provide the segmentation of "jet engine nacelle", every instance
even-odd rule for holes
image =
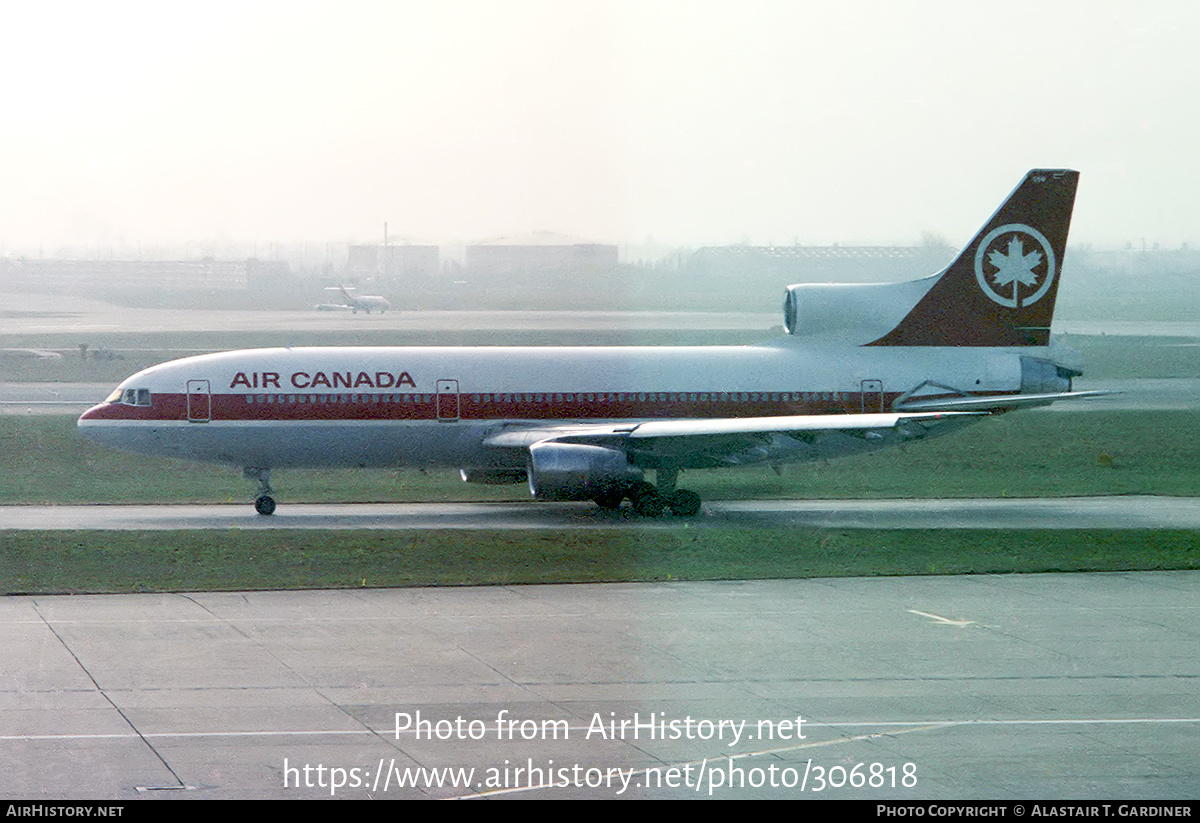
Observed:
[[[531,445],[528,471],[530,492],[539,500],[560,501],[592,500],[622,492],[642,478],[642,471],[630,463],[624,452],[598,446],[548,442]]]
[[[783,307],[785,329],[792,336],[819,338],[835,342],[863,345],[881,337],[896,327],[938,280],[935,276],[909,282],[869,284],[798,284],[787,287]]]

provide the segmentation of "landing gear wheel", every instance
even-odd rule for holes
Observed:
[[[667,496],[667,503],[673,515],[681,517],[692,517],[699,513],[701,506],[701,497],[696,493],[689,490],[678,490]]]
[[[254,506],[259,515],[268,516],[274,513],[277,504],[272,496],[273,492],[269,482],[271,473],[270,468],[256,467],[247,467],[242,471],[245,478],[259,481],[259,486],[256,492]]]
[[[648,517],[659,517],[665,514],[667,510],[667,501],[653,486],[646,489],[640,489],[632,499],[634,510],[640,515]]]

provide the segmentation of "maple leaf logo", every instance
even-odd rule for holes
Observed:
[[[1025,254],[1022,239],[1015,235],[1009,240],[1007,253],[1002,254],[997,250],[992,250],[989,255],[989,262],[998,269],[993,276],[993,282],[998,286],[1014,285],[1014,294],[1017,283],[1028,286],[1036,285],[1038,278],[1033,269],[1041,263],[1043,258],[1041,252],[1035,251]]]
[[[1048,292],[1056,274],[1056,257],[1051,245],[1044,235],[1031,226],[1013,223],[995,228],[981,240],[975,256],[975,273],[978,284],[990,300],[1009,308],[1020,308],[1037,302]]]

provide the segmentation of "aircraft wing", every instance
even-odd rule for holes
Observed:
[[[483,445],[502,449],[528,448],[537,443],[554,442],[599,446],[624,451],[633,463],[647,467],[669,464],[682,468],[705,468],[833,457],[938,435],[971,422],[986,412],[952,412],[820,415],[714,419],[674,419],[551,426],[511,426],[486,438]]]
[[[896,407],[906,412],[959,411],[999,412],[1046,405],[1061,400],[1084,399],[1119,394],[1119,392],[1100,390],[1037,394],[947,397],[928,399],[915,398],[903,401]]]

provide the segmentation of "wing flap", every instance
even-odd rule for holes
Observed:
[[[722,436],[747,434],[841,432],[893,429],[902,422],[932,422],[945,417],[948,413],[931,412],[912,414],[891,413],[878,414],[815,415],[716,419],[680,419],[647,421],[639,424],[629,433],[630,439],[701,436],[711,435]]]
[[[830,458],[929,437],[957,428],[983,416],[984,412],[952,412],[822,415],[716,419],[674,419],[609,423],[548,425],[515,425],[486,437],[483,445],[499,449],[527,449],[540,441],[594,445],[623,450],[635,464],[650,467],[667,464],[684,469]]]
[[[930,399],[918,399],[904,400],[896,409],[906,412],[930,412],[941,411],[950,413],[967,411],[986,412],[1003,411],[1048,405],[1056,401],[1082,399],[1113,395],[1120,392],[1097,390],[1089,391],[1037,394],[946,397]]]
[[[627,450],[635,461],[648,465],[664,462],[692,468],[791,462],[839,457],[844,455],[873,451],[885,447],[940,434],[978,419],[982,414],[971,412],[824,415],[706,420],[659,420],[642,423],[628,435]]]

